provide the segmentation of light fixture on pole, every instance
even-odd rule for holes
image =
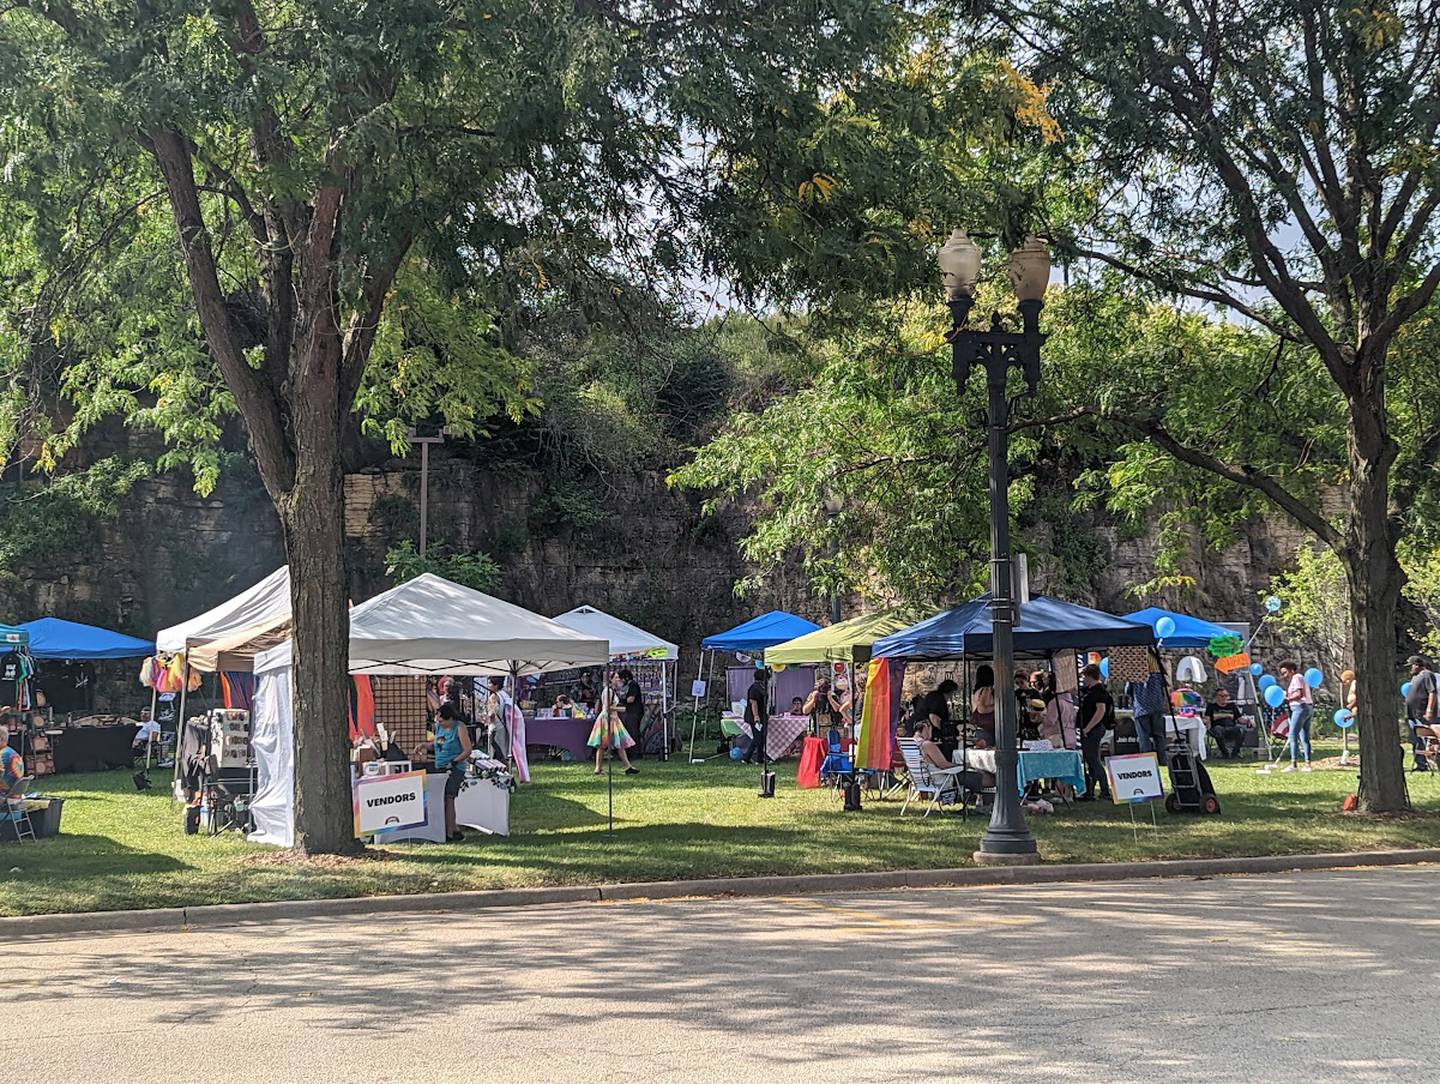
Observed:
[[[1013,692],[1014,659],[1013,630],[1015,619],[1009,535],[1008,480],[1008,403],[1006,387],[1009,370],[1020,368],[1031,396],[1037,390],[1040,373],[1040,348],[1046,338],[1039,330],[1039,317],[1051,267],[1046,244],[1032,236],[1010,255],[1008,274],[1020,304],[1022,331],[1005,331],[1000,313],[993,314],[989,330],[967,328],[981,265],[981,251],[962,229],[955,229],[937,256],[952,316],[952,328],[946,339],[952,346],[952,370],[958,394],[962,394],[972,369],[978,364],[985,369],[988,394],[989,490],[991,513],[991,615],[995,700],[997,789],[991,819],[974,858],[979,864],[1026,864],[1040,861],[1036,844],[1025,823],[1018,790],[1018,705]]]

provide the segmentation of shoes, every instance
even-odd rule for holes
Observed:
[[[1296,765],[1292,764],[1281,769],[1282,773],[1292,773],[1297,770]]]
[[[447,836],[447,842],[459,842],[463,841],[465,837],[463,833],[457,831],[454,833]]]
[[[633,766],[631,766],[626,768],[624,774],[627,775],[635,775],[639,774],[639,769]]]
[[[1312,772],[1312,766],[1307,762],[1300,770],[1304,772]]]
[[[1411,767],[1410,772],[1424,772],[1428,770],[1428,766],[1417,764]]]

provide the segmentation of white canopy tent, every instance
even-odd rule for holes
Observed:
[[[288,567],[282,566],[245,591],[191,619],[160,631],[156,638],[157,650],[164,653],[173,653],[223,640],[229,641],[248,630],[272,628],[289,622],[291,613],[290,579]]]
[[[370,675],[520,675],[606,664],[611,650],[608,641],[568,628],[540,615],[431,574],[424,574],[354,607],[350,612],[350,673]],[[256,827],[249,840],[283,846],[293,845],[293,792],[294,750],[291,686],[292,643],[287,641],[255,657],[257,681],[251,738],[257,764],[258,788],[250,804]]]
[[[672,661],[678,659],[678,646],[628,622],[588,605],[582,605],[555,617],[555,622],[594,637],[609,640],[611,656],[636,657],[648,657]]]

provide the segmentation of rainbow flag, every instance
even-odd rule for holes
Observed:
[[[880,658],[870,660],[865,689],[860,730],[857,742],[857,765],[865,769],[889,771],[895,750],[894,727],[904,665],[892,664],[892,659]]]

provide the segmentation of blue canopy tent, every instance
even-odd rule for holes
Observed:
[[[1124,646],[1155,647],[1156,637],[1149,625],[1046,596],[1036,596],[1021,608],[1021,621],[1014,629],[1015,654],[1035,658],[1049,657],[1059,651]],[[987,658],[993,653],[988,593],[875,642],[871,657],[905,658],[916,661],[932,661],[978,657]]]
[[[46,617],[22,624],[19,629],[28,634],[31,656],[38,660],[63,660],[82,661],[143,657],[155,653],[155,643],[98,627],[51,617]]]
[[[702,641],[702,650],[738,652],[754,654],[762,653],[766,649],[818,630],[821,626],[795,615],[783,611],[775,610],[754,618],[725,632],[712,635]]]
[[[0,624],[0,648],[11,650],[25,646],[29,641],[29,633],[22,627]]]
[[[1157,643],[1163,649],[1198,649],[1207,647],[1214,638],[1235,635],[1234,631],[1214,623],[1158,607],[1150,607],[1125,615],[1127,619],[1145,624],[1153,628],[1160,619],[1168,617],[1175,623],[1175,632],[1163,638],[1157,637]]]
[[[752,619],[724,632],[712,635],[703,639],[700,667],[697,671],[697,683],[702,673],[706,675],[703,695],[708,701],[713,681],[714,657],[716,652],[736,652],[759,656],[767,649],[819,630],[821,626],[785,611],[775,610]],[[690,746],[690,763],[701,763],[694,755],[696,729],[702,692],[697,688],[694,698],[694,713]],[[708,672],[705,667],[704,654],[710,652]]]

